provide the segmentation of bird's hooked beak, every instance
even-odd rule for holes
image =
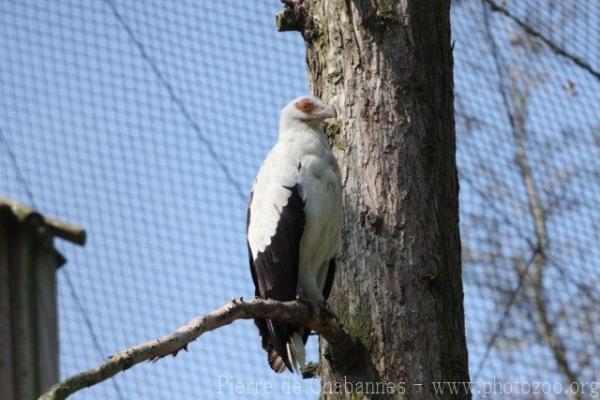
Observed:
[[[334,107],[330,105],[326,105],[326,106],[322,108],[322,110],[318,112],[318,116],[322,119],[334,118],[338,115]]]

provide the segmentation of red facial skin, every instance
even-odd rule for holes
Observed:
[[[302,112],[310,114],[314,110],[316,106],[315,105],[311,100],[307,99],[302,99],[295,103],[295,107]]]

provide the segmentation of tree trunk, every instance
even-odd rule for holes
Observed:
[[[279,30],[300,30],[306,42],[309,76],[314,94],[334,104],[339,114],[337,121],[326,129],[342,171],[345,214],[342,250],[329,306],[340,318],[348,332],[362,341],[364,361],[350,370],[344,367],[344,361],[332,356],[328,346],[322,346],[321,371],[323,397],[332,392],[368,390],[367,383],[373,381],[395,384],[395,397],[410,399],[430,399],[438,397],[470,398],[470,393],[436,395],[433,381],[469,381],[465,336],[458,219],[458,188],[455,155],[452,54],[449,17],[450,0],[306,0],[302,2],[288,2],[276,20]]]

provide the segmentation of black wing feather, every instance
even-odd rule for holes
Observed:
[[[329,265],[326,278],[324,285],[323,291],[323,295],[325,302],[328,299],[332,288],[336,270],[336,267],[335,258],[332,258],[329,263]]]
[[[253,259],[252,254],[249,247],[250,267],[257,297],[274,299],[281,301],[289,301],[296,298],[298,275],[300,242],[305,224],[304,203],[301,197],[299,185],[289,188],[291,192],[287,205],[281,211],[275,234],[271,239],[271,243]],[[268,354],[269,365],[277,372],[281,372],[286,368],[293,370],[286,349],[286,344],[297,329],[291,324],[269,320],[256,319],[255,323],[259,330],[261,338],[262,346]],[[250,206],[248,210],[247,223],[250,223]],[[250,203],[253,198],[251,193]]]

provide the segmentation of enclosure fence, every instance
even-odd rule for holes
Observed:
[[[88,242],[83,249],[63,242],[58,245],[69,262],[59,270],[60,375],[65,377],[102,362],[111,353],[167,333],[194,316],[220,306],[232,297],[253,296],[244,235],[247,198],[257,168],[276,138],[279,110],[292,98],[308,92],[303,41],[299,34],[275,32],[274,15],[281,7],[280,1],[129,1],[0,1],[0,193],[87,229]],[[569,0],[456,0],[452,9],[461,227],[469,365],[475,398],[600,398],[600,24],[600,2]],[[245,398],[317,397],[319,382],[270,372],[253,323],[241,320],[192,344],[188,353],[136,367],[104,383],[76,394],[74,399],[187,399],[240,398],[233,385],[272,381],[275,391],[248,387]],[[311,358],[316,359],[316,344],[311,340]]]

